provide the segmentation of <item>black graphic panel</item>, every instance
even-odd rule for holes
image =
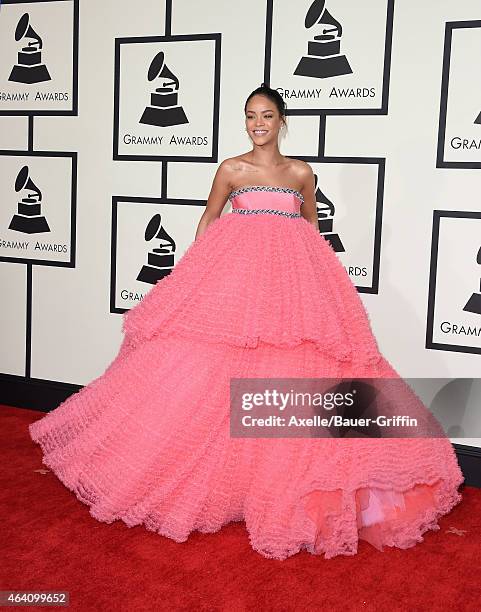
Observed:
[[[452,22],[446,23],[444,51],[437,161],[437,167],[456,168],[481,168],[481,81],[479,77],[479,59],[481,55],[481,20],[476,21]]]
[[[315,191],[319,232],[328,241],[347,271],[351,280],[361,293],[378,293],[380,242],[382,218],[382,189],[384,178],[384,166],[382,160],[362,160],[335,158],[329,158],[321,162],[309,162],[315,175],[316,185]]]
[[[149,160],[217,161],[219,100],[220,54],[220,34],[195,35],[116,39],[115,76],[115,98],[114,159]]]
[[[131,197],[114,197],[112,213],[112,251],[111,312],[123,312],[136,305],[155,284],[170,274],[174,267],[190,245],[194,241],[196,228],[205,206],[205,201],[200,201]]]
[[[23,2],[15,0],[5,0],[1,9],[0,28],[0,114],[9,115],[77,115],[78,6],[78,0],[46,0],[39,2]]]
[[[301,0],[294,2],[287,0],[269,0],[266,39],[266,78],[283,95],[291,114],[383,114],[387,113],[387,103],[392,34],[393,0],[371,0],[367,2],[351,2],[347,0]]]
[[[5,261],[74,267],[75,239],[76,153],[50,152],[20,153],[13,151],[0,151],[0,200],[3,204],[0,208],[0,260]]]
[[[437,211],[433,211],[433,229],[426,340],[426,348],[460,352],[481,354],[481,213],[461,211]]]

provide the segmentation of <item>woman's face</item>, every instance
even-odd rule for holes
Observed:
[[[245,121],[247,132],[253,143],[261,145],[273,141],[277,142],[279,131],[283,123],[283,120],[275,104],[270,99],[265,96],[259,94],[252,97],[247,104],[246,110]]]

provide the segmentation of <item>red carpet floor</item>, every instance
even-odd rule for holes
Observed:
[[[0,406],[1,447],[0,500],[1,539],[0,590],[61,590],[70,592],[69,610],[90,611],[184,610],[205,611],[383,610],[437,611],[456,610],[477,611],[481,609],[481,489],[464,487],[462,503],[440,521],[441,531],[427,533],[423,543],[405,551],[388,548],[382,553],[361,540],[358,555],[327,560],[304,551],[284,561],[267,560],[251,549],[244,523],[229,524],[216,534],[193,533],[187,542],[180,544],[139,527],[129,528],[120,521],[107,525],[93,519],[84,505],[42,464],[40,448],[29,440],[27,424],[43,416],[39,412]]]

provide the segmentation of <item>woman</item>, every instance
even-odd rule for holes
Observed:
[[[318,437],[246,437],[230,434],[230,381],[242,378],[347,379],[354,376],[401,380],[379,351],[360,297],[331,246],[318,232],[312,170],[308,164],[279,154],[278,133],[285,128],[285,106],[279,93],[263,85],[250,94],[245,105],[246,128],[253,150],[220,163],[194,241],[168,277],[163,278],[123,319],[124,338],[117,356],[102,375],[29,427],[32,439],[42,445],[43,461],[89,507],[92,517],[108,523],[120,518],[129,526],[143,524],[146,528],[183,543],[192,531],[215,532],[231,521],[245,521],[252,547],[267,558],[284,559],[302,550],[328,557],[356,554],[360,538],[382,551],[384,546],[407,548],[423,540],[423,532],[440,529],[436,521],[462,499],[457,487],[464,481],[451,443],[444,437],[344,437],[332,429]],[[396,386],[394,408],[411,408],[425,424],[427,412],[405,388]],[[220,216],[228,198],[232,203],[232,213]],[[428,423],[425,432],[435,431]]]

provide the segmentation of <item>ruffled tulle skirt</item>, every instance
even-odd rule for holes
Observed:
[[[356,554],[360,538],[381,550],[386,546],[406,548],[422,541],[425,531],[439,529],[438,520],[462,499],[457,487],[464,481],[452,445],[446,438],[243,438],[230,435],[230,382],[232,378],[398,377],[397,373],[379,352],[362,302],[332,248],[305,220],[269,215],[227,215],[215,221],[190,247],[169,276],[158,282],[137,306],[124,315],[122,343],[118,354],[102,375],[29,427],[32,439],[41,445],[43,461],[80,500],[89,506],[92,517],[107,523],[120,519],[130,526],[142,524],[148,529],[183,543],[194,530],[212,534],[231,521],[244,521],[252,548],[268,558],[283,559],[304,549],[327,557]]]

